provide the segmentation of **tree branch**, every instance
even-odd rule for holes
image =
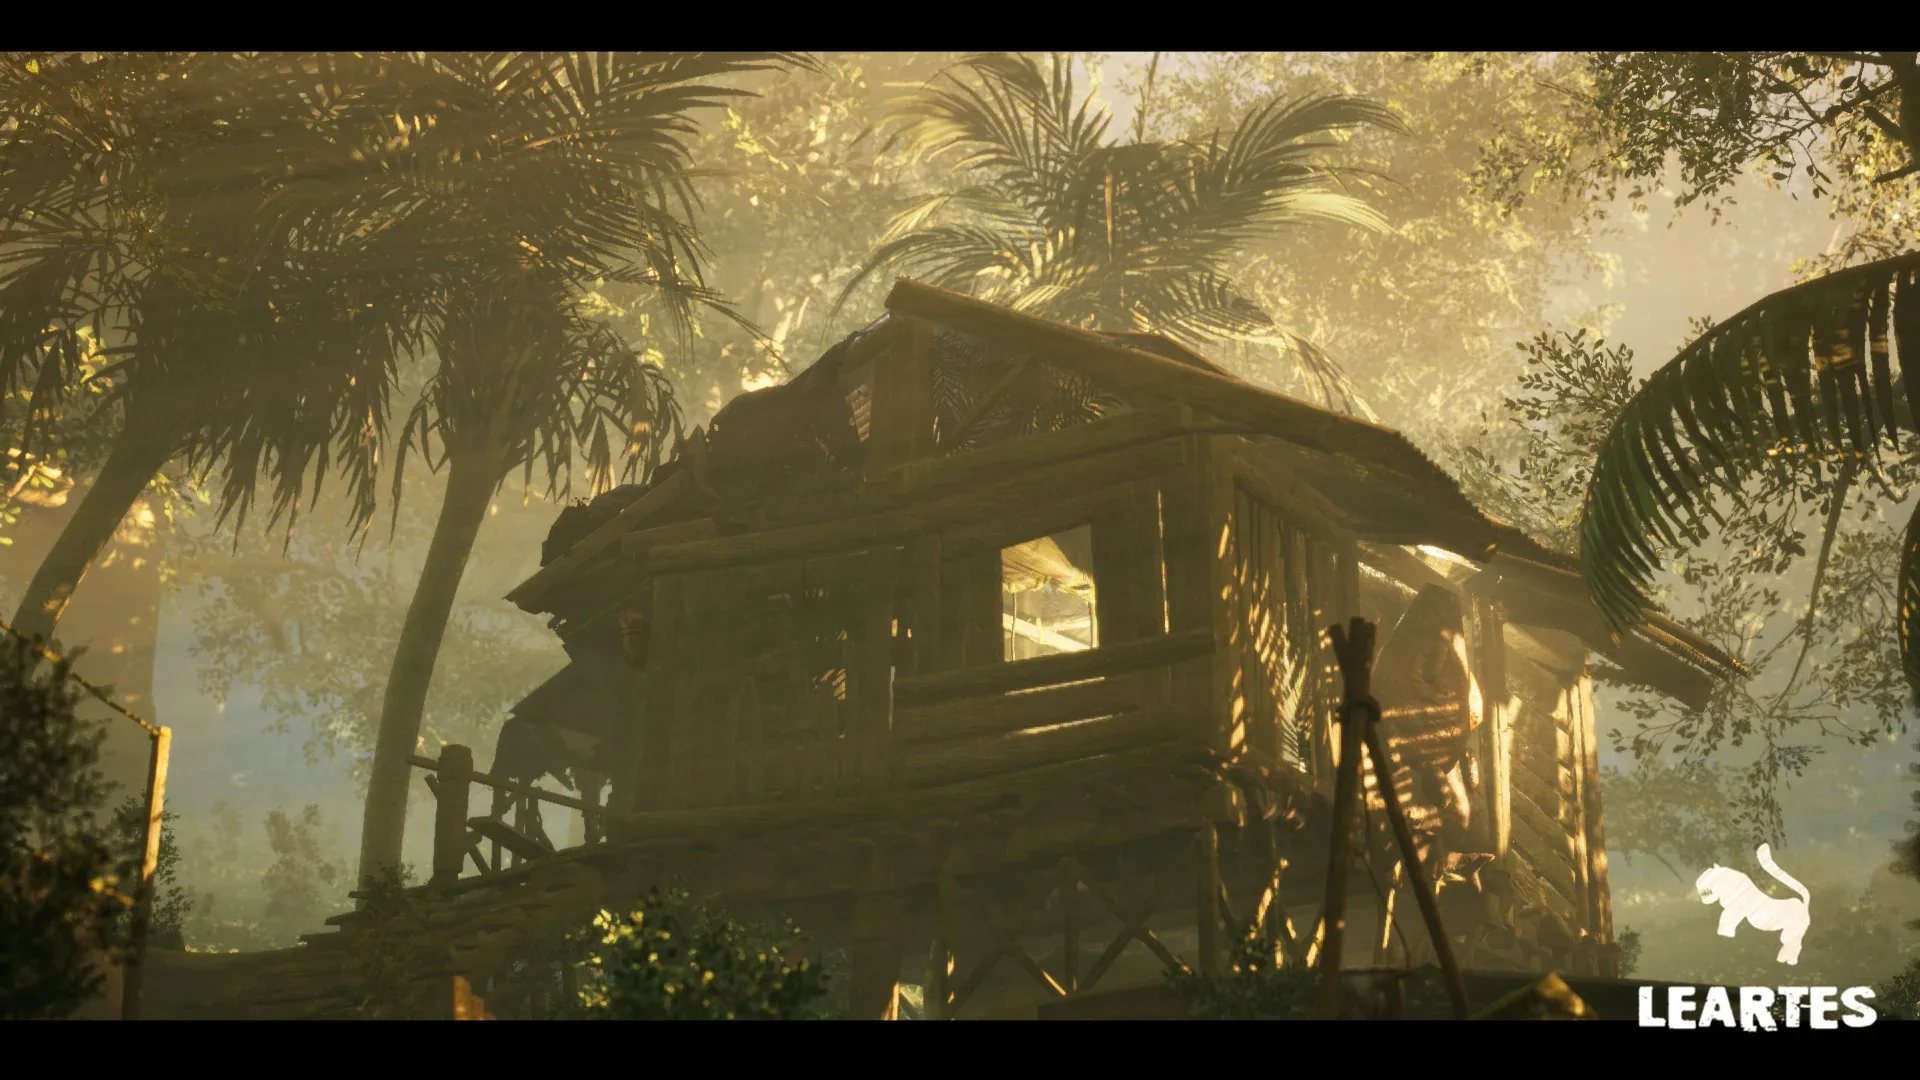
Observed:
[[[1864,114],[1889,137],[1905,145],[1909,145],[1906,134],[1901,128],[1872,105],[1866,105],[1863,109]]]
[[[1920,171],[1920,156],[1901,167],[1876,177],[1871,181],[1875,184],[1887,183],[1915,173]]]

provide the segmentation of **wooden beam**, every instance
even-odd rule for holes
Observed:
[[[882,331],[889,338],[887,351],[875,359],[866,454],[867,478],[877,479],[896,466],[929,456],[933,449],[934,410],[932,392],[932,365],[933,325],[917,318],[901,318]]]
[[[631,561],[644,561],[647,554],[656,547],[709,539],[719,536],[718,524],[710,516],[695,519],[629,533],[620,538],[621,555]]]
[[[992,694],[1129,673],[1169,665],[1211,654],[1216,647],[1211,627],[1203,627],[1187,633],[1113,645],[1095,649],[900,679],[895,682],[896,706],[904,708],[933,701]]]
[[[922,534],[965,526],[982,539],[1002,530],[996,518],[1015,505],[1058,498],[1061,491],[1094,491],[1177,466],[1186,453],[1177,440],[1137,446],[1018,474],[998,484],[977,486],[925,502],[844,520],[756,532],[710,541],[664,545],[651,549],[648,566],[654,573],[667,574],[788,558],[799,558],[907,541]],[[1058,515],[1045,506],[1035,513],[1043,520]],[[1095,495],[1094,504],[1103,505],[1104,496]]]
[[[1261,432],[1331,454],[1360,456],[1405,476],[1407,491],[1423,494],[1433,503],[1455,505],[1463,515],[1483,522],[1488,550],[1495,546],[1494,527],[1460,491],[1456,482],[1396,431],[1255,387],[1251,384],[1123,345],[1103,335],[1055,323],[943,289],[901,279],[885,301],[888,309],[1013,344],[1088,376],[1124,388],[1190,404]]]
[[[526,796],[586,813],[596,810],[581,800],[515,781],[494,777],[480,772],[468,772],[465,777],[470,781],[492,787],[496,789]],[[437,772],[442,768],[442,762],[420,755],[409,755],[409,761],[412,765]],[[466,762],[471,765],[471,752],[468,751]]]
[[[1013,469],[1051,465],[1150,442],[1159,442],[1217,425],[1217,421],[1197,415],[1191,408],[1179,404],[1119,414],[1047,434],[1018,439],[953,456],[916,461],[892,469],[876,487],[873,497],[921,497],[943,490],[1004,478]]]
[[[901,711],[899,737],[908,742],[919,743],[994,735],[1128,711],[1152,703],[1138,680],[1113,678],[1042,689],[1030,692],[961,698]]]
[[[1089,721],[1048,731],[1010,734],[972,745],[910,752],[904,768],[907,786],[933,785],[1010,772],[1154,744],[1183,735],[1187,718],[1176,708],[1164,707]]]
[[[682,470],[663,481],[577,543],[572,548],[507,594],[506,598],[527,612],[540,613],[539,601],[555,585],[569,578],[597,557],[613,548],[625,534],[669,508],[692,490],[693,478],[690,472]]]
[[[1006,631],[1061,652],[1073,652],[1086,651],[1092,647],[1088,643],[1079,641],[1037,624],[1016,618],[1012,615],[1003,613],[1003,626]]]

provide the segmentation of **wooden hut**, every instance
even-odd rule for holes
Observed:
[[[1214,970],[1242,936],[1269,938],[1298,962],[1310,958],[1326,855],[1320,815],[1333,775],[1332,709],[1339,692],[1324,627],[1359,613],[1381,625],[1377,686],[1399,777],[1449,928],[1468,967],[1614,974],[1592,681],[1597,673],[1697,703],[1738,664],[1656,611],[1617,641],[1589,601],[1575,561],[1482,514],[1452,479],[1397,432],[1258,389],[1164,338],[1086,332],[908,281],[898,283],[881,320],[831,350],[790,384],[738,398],[650,481],[566,511],[534,576],[509,598],[551,619],[573,663],[515,709],[516,745],[545,747],[540,762],[496,762],[494,774],[581,776],[607,842],[643,845],[667,874],[666,843],[701,845],[712,857],[687,879],[721,896],[839,904],[865,1009],[884,1011],[901,978],[926,985],[929,1016],[975,1015],[1158,976],[1168,964]],[[1419,962],[1427,945],[1416,917],[1395,940],[1390,913],[1410,909],[1371,779],[1346,962]]]

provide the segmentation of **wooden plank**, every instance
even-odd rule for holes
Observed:
[[[1253,444],[1241,437],[1221,437],[1216,443],[1220,452],[1230,460],[1236,478],[1275,512],[1329,539],[1352,537],[1352,529],[1343,512],[1328,498],[1296,478]]]
[[[868,493],[870,498],[925,498],[983,482],[998,481],[1011,471],[1072,461],[1150,443],[1173,441],[1190,432],[1218,425],[1218,421],[1198,413],[1183,404],[1121,413],[1054,432],[1019,439],[946,457],[923,459],[895,468]]]
[[[615,784],[637,775],[640,779],[630,803],[632,810],[661,810],[671,806],[668,786],[673,775],[672,758],[675,748],[674,719],[681,680],[693,678],[696,670],[682,665],[683,596],[693,585],[692,574],[655,577],[651,603],[652,625],[649,671],[646,683],[647,705],[637,739],[628,734],[629,725],[621,725],[615,732],[616,747],[625,742],[632,749],[620,748]]]
[[[1093,518],[1090,527],[1093,566],[1096,645],[1114,644],[1142,637],[1136,592],[1129,586],[1145,556],[1137,544],[1131,520],[1137,509],[1135,488],[1130,484],[1125,503]]]
[[[1169,400],[1181,401],[1257,431],[1325,453],[1360,458],[1401,492],[1473,526],[1473,553],[1494,549],[1498,531],[1461,492],[1457,483],[1396,431],[1257,388],[1234,378],[1127,347],[1099,334],[1058,324],[945,290],[901,279],[886,299],[889,311],[911,314],[962,330],[1010,342],[1101,382]]]
[[[521,860],[530,860],[552,855],[552,849],[532,837],[493,817],[471,818],[465,825],[484,839],[498,844]]]
[[[976,668],[896,680],[896,706],[904,708],[941,700],[1032,688],[1123,674],[1168,665],[1210,654],[1216,648],[1210,627],[1186,633],[1103,647],[1082,652],[1052,655]]]
[[[1578,917],[1575,902],[1577,887],[1571,866],[1564,856],[1553,850],[1552,846],[1534,833],[1524,816],[1517,816],[1515,849],[1535,875],[1558,898],[1557,909],[1563,916]]]
[[[1482,724],[1470,737],[1471,752],[1478,766],[1480,782],[1475,805],[1476,817],[1484,818],[1483,835],[1496,854],[1506,852],[1510,833],[1509,779],[1507,775],[1507,763],[1501,751],[1501,734],[1511,720],[1506,676],[1507,636],[1498,608],[1478,595],[1470,595],[1465,606],[1471,673],[1482,699]]]
[[[950,526],[975,523],[1005,513],[1009,507],[1059,498],[1061,492],[1100,490],[1178,465],[1185,453],[1177,442],[1143,445],[1013,475],[996,484],[989,484],[929,501],[846,520],[768,530],[699,543],[665,545],[652,549],[648,565],[657,574],[827,554],[906,541],[916,536]]]
[[[1050,500],[1031,507],[1009,507],[1006,512],[989,518],[952,525],[941,529],[942,546],[950,550],[988,547],[998,550],[1068,531],[1124,508],[1131,499],[1130,485],[1121,485]],[[1167,443],[1169,452],[1157,456],[1144,466],[1148,469],[1176,466],[1181,462],[1178,447]]]
[[[1569,710],[1570,744],[1567,763],[1571,784],[1571,798],[1562,808],[1572,833],[1574,869],[1579,893],[1575,898],[1581,926],[1591,928],[1596,926],[1591,856],[1588,845],[1589,837],[1585,764],[1585,741],[1583,729],[1590,720],[1582,714],[1577,694],[1569,694]]]
[[[932,395],[932,363],[933,325],[917,318],[898,318],[882,331],[888,338],[886,351],[874,358],[872,401],[866,453],[868,479],[878,479],[892,468],[931,455],[934,436],[934,413]]]
[[[466,746],[451,744],[443,748],[440,759],[436,764],[439,782],[435,787],[435,824],[431,883],[445,885],[459,877],[470,845],[467,824],[473,768],[472,751]]]
[[[857,614],[849,689],[854,725],[849,734],[860,787],[874,787],[888,784],[894,725],[893,683],[895,676],[896,587],[901,561],[900,548],[886,547],[867,552],[860,560],[863,580],[853,588]]]
[[[1004,734],[1020,730],[1124,712],[1155,703],[1138,679],[1119,677],[1016,694],[997,694],[955,699],[902,711],[899,734],[908,742],[915,743]]]
[[[1137,548],[1142,557],[1135,571],[1134,586],[1136,611],[1143,621],[1140,625],[1140,637],[1157,637],[1170,633],[1167,606],[1164,531],[1163,482],[1158,478],[1143,477],[1135,481],[1135,527],[1138,531]]]
[[[475,771],[470,771],[467,778],[472,782],[576,810],[585,811],[589,809],[588,805],[580,799],[550,791],[536,786],[499,778]],[[440,770],[444,767],[441,761],[421,755],[409,755],[409,761],[414,766],[432,770]],[[453,749],[451,744],[445,749]]]
[[[943,571],[943,606],[948,619],[944,633],[949,669],[989,667],[1000,664],[1005,658],[1002,623],[1003,558],[997,548],[948,555]],[[953,552],[952,548],[943,543],[943,551]]]
[[[1214,456],[1202,437],[1190,436],[1190,464],[1162,487],[1162,515],[1167,603],[1170,634],[1204,631],[1216,644],[1216,651],[1184,661],[1172,674],[1174,699],[1188,708],[1201,728],[1193,733],[1200,745],[1217,750],[1222,740],[1220,729],[1226,705],[1216,681],[1216,658],[1220,652],[1231,656],[1232,642],[1221,637],[1223,599],[1219,587],[1220,543]]]
[[[938,534],[930,534],[915,539],[906,547],[904,572],[911,605],[909,628],[913,643],[913,674],[926,674],[940,669],[943,663],[943,632],[942,545]]]
[[[692,520],[629,533],[621,537],[619,542],[622,556],[630,561],[645,562],[647,554],[656,547],[704,540],[719,536],[718,526],[711,517],[700,517]]]
[[[1130,713],[1045,732],[1015,734],[985,741],[976,746],[910,752],[905,763],[905,782],[910,786],[931,786],[1005,773],[1151,745],[1179,737],[1190,718],[1178,706]]]
[[[1583,765],[1586,778],[1583,805],[1587,835],[1592,923],[1590,928],[1604,942],[1614,941],[1611,906],[1610,877],[1604,823],[1597,731],[1597,720],[1591,679],[1582,678],[1577,699],[1583,718]]]
[[[571,577],[588,564],[615,547],[621,537],[637,528],[640,524],[669,509],[693,491],[693,477],[690,471],[682,470],[663,481],[577,543],[571,549],[507,594],[506,599],[528,612],[544,611],[538,606],[542,597],[556,584]]]
[[[1233,378],[1125,346],[1103,335],[1055,323],[957,293],[900,279],[885,301],[890,312],[910,314],[972,333],[1012,342],[1092,378],[1186,402],[1331,453],[1347,453],[1359,449],[1388,449],[1400,437],[1389,429],[1263,390]]]

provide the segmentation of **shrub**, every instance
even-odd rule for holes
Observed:
[[[1881,1018],[1911,1021],[1920,1020],[1920,959],[1915,959],[1902,972],[1875,986],[1873,1004]]]
[[[1222,974],[1209,976],[1179,969],[1168,974],[1168,988],[1191,1020],[1280,1020],[1313,1018],[1318,994],[1317,972],[1299,965],[1283,965],[1279,960],[1284,954],[1277,942],[1266,936],[1244,939],[1237,943]]]
[[[128,910],[115,873],[122,851],[112,831],[93,817],[108,789],[97,767],[102,731],[76,718],[77,693],[64,660],[44,667],[34,646],[10,637],[0,643],[0,1018],[46,1018],[68,1016],[98,994],[104,976],[98,961],[110,956],[116,922]]]
[[[826,978],[812,962],[790,957],[800,931],[788,925],[778,936],[743,925],[722,914],[692,904],[685,893],[653,891],[626,916],[603,910],[591,930],[587,985],[581,989],[581,1012],[589,1018],[623,1020],[816,1019],[827,994]]]

